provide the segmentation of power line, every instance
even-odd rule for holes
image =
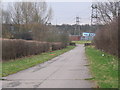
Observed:
[[[76,18],[76,25],[79,25],[80,20],[79,22],[79,19],[81,18],[77,17]]]
[[[92,8],[91,21],[91,26],[98,23],[97,21],[98,17],[97,7],[98,9],[97,4],[92,4],[91,8],[92,6]]]
[[[80,21],[80,17],[78,16],[77,15],[75,19],[76,23],[75,26],[74,35],[77,35],[77,32],[80,36],[80,26],[79,25]]]

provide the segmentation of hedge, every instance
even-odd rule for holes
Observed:
[[[65,47],[66,47],[66,45],[60,42],[53,43],[43,42],[29,40],[15,39],[2,39],[2,60],[5,61],[9,60],[23,57],[32,55],[36,55],[41,53],[50,51],[51,47],[53,49],[51,50],[56,50],[61,49]]]

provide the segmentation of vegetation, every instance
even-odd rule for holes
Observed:
[[[119,11],[119,6],[120,2],[113,2],[107,1],[109,2],[99,2],[96,4],[98,8],[97,9],[98,14],[99,18],[98,24],[102,24],[103,25],[102,27],[98,27],[98,29],[96,33],[96,35],[94,39],[94,43],[95,47],[104,51],[113,55],[119,56],[118,55],[118,25],[119,27],[118,22],[119,20],[117,19],[120,19],[119,13],[118,9]]]
[[[97,87],[104,88],[118,88],[118,59],[114,56],[108,54],[98,50],[92,47],[86,47],[86,52],[87,56],[89,59],[89,63],[92,75],[94,75],[92,76],[94,77],[89,80],[94,80],[96,81],[98,85]]]
[[[118,56],[118,21],[116,20],[112,21],[111,23],[107,24],[103,27],[101,29],[99,28],[100,29],[96,32],[96,36],[94,38],[94,43],[95,47],[106,52],[111,54],[114,55]]]
[[[33,28],[38,26],[39,23],[39,26],[40,30],[38,31],[42,31],[44,27],[45,29],[45,24],[49,22],[52,17],[52,9],[48,7],[47,6],[46,2],[11,2],[9,3],[8,4],[6,10],[3,6],[2,11],[2,24],[4,24],[3,27],[3,31],[2,33],[4,38],[7,38],[6,35],[11,35],[8,37],[13,38],[22,38],[22,37],[21,33],[30,32],[30,31],[34,32],[38,30],[37,29],[34,31],[30,29],[35,29]],[[10,24],[10,28],[8,27]],[[10,29],[12,30],[9,30]]]
[[[90,43],[92,42],[90,41],[71,41],[74,43],[79,44]]]
[[[2,60],[4,61],[12,59],[14,59],[27,56],[32,55],[36,55],[41,53],[50,51],[51,50],[55,50],[62,49],[66,47],[66,44],[65,44],[61,42],[56,42],[50,43],[46,42],[42,42],[30,40],[13,39],[12,39],[2,39]]]
[[[31,57],[26,57],[18,59],[5,62],[2,63],[2,75],[3,77],[8,75],[11,74],[15,73],[19,71],[23,70],[36,65],[42,63],[51,59],[57,56],[70,50],[74,48],[76,46],[67,46],[67,48],[59,50],[49,52],[43,53],[39,55],[29,56]]]
[[[59,29],[51,25],[51,22],[50,24],[53,15],[52,12],[52,8],[47,6],[47,4],[44,0],[43,2],[9,2],[7,6],[2,8],[2,37],[4,38],[13,39],[17,39],[34,40],[40,41],[53,42],[64,42],[64,43],[68,41],[68,34],[64,32],[66,31],[57,30]]]
[[[88,32],[95,33],[96,29],[96,27],[97,26],[93,25],[92,26],[88,24],[82,25],[77,25],[77,28],[81,30],[79,31],[80,30],[75,31],[76,24],[71,25],[67,24],[63,24],[61,25],[57,25],[55,26],[61,30],[69,32],[69,34],[74,35],[80,35],[78,34],[82,35],[83,32]],[[100,24],[99,28],[101,26]]]

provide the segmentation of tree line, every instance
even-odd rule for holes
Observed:
[[[59,29],[67,32],[71,35],[81,35],[81,37],[83,32],[95,33],[96,31],[96,25],[91,25],[87,24],[83,25],[77,25],[75,24],[71,25],[67,24],[63,24],[61,25],[56,25],[57,29],[58,27]],[[100,28],[102,25],[99,25]]]
[[[2,36],[3,38],[18,39],[25,39],[29,40],[29,39],[41,41],[47,41],[54,42],[63,41],[67,40],[67,36],[67,34],[62,31],[62,32],[55,27],[53,27],[50,23],[51,20],[53,15],[53,11],[51,7],[48,7],[47,3],[43,1],[44,2],[9,2],[7,6],[7,8],[2,7]],[[62,37],[66,38],[66,39],[62,39],[64,38]]]

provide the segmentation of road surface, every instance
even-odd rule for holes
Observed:
[[[88,63],[85,54],[85,49],[83,45],[77,45],[77,47],[72,50],[50,60],[42,64],[40,64],[36,66],[19,72],[15,74],[10,75],[6,77],[6,80],[3,80],[2,83],[2,87],[5,88],[91,88],[95,86],[94,82],[89,80],[84,80],[87,78],[91,78],[91,76],[87,65]]]

